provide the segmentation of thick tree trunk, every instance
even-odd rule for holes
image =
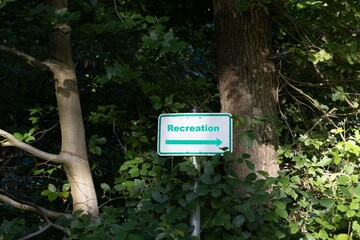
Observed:
[[[58,110],[60,121],[61,133],[62,141],[60,157],[66,159],[64,167],[68,180],[71,186],[71,194],[73,202],[73,211],[81,210],[87,213],[96,215],[98,212],[98,206],[96,194],[87,157],[86,141],[78,89],[74,63],[72,59],[71,34],[71,30],[69,24],[57,24],[49,35],[49,50],[50,58],[48,61],[53,62],[51,70],[54,74],[55,87]],[[67,8],[67,0],[48,0],[46,3],[59,9],[63,8]]]
[[[218,56],[219,88],[222,112],[227,112],[233,114],[235,121],[244,120],[240,122],[240,127],[234,129],[234,156],[239,159],[245,153],[250,154],[250,160],[255,166],[255,171],[266,171],[272,176],[276,176],[279,169],[276,159],[276,151],[275,146],[277,139],[273,120],[277,114],[276,91],[276,85],[273,78],[274,66],[269,58],[270,48],[270,31],[269,16],[265,7],[253,7],[241,12],[235,9],[236,0],[214,0],[214,15],[217,43]],[[244,164],[235,164],[234,169],[239,178],[243,179],[252,171]],[[247,147],[245,141],[239,141],[238,136],[250,130],[256,138],[251,147]]]

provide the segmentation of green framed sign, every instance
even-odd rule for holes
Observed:
[[[227,113],[173,113],[171,114],[161,114],[158,119],[158,127],[157,150],[158,154],[162,156],[208,156],[225,153],[223,151],[228,151],[232,152],[233,123],[231,114]]]

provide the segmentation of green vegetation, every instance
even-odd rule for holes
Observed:
[[[199,108],[206,112],[219,112],[221,108],[217,86],[216,55],[211,1],[116,1],[76,0],[69,2],[69,8],[55,8],[38,1],[0,0],[1,39],[0,50],[0,240],[27,239],[33,235],[35,239],[157,239],[198,239],[190,236],[192,229],[188,219],[196,205],[201,206],[201,239],[333,239],[337,240],[360,239],[360,136],[358,115],[359,111],[359,80],[360,49],[359,32],[360,4],[354,0],[305,1],[301,0],[256,0],[239,1],[236,8],[237,14],[246,14],[250,8],[266,8],[271,17],[271,34],[272,46],[269,57],[274,63],[273,72],[277,85],[278,115],[248,123],[245,116],[234,116],[234,129],[248,124],[251,129],[271,121],[278,135],[277,160],[281,169],[278,176],[271,176],[265,171],[259,171],[247,151],[236,157],[228,152],[210,157],[197,157],[201,170],[195,168],[190,157],[160,157],[156,152],[157,119],[160,114],[186,112],[193,108]],[[17,56],[8,52],[3,46],[16,49],[44,62],[52,53],[48,33],[54,30],[55,24],[71,24],[72,50],[86,134],[88,158],[99,205],[99,216],[73,210],[72,188],[61,161],[44,161],[21,148],[9,147],[9,139],[4,130],[18,140],[37,148],[56,153],[61,151],[61,130],[54,90],[53,76],[42,68],[31,66]],[[243,142],[250,149],[258,140],[250,129],[234,137],[234,142]],[[206,131],[198,126],[169,126],[169,131]],[[234,169],[234,164],[241,164],[251,172],[242,180]],[[11,203],[9,199],[26,206],[27,210]],[[217,131],[206,124],[208,131]],[[198,185],[194,188],[195,178]]]

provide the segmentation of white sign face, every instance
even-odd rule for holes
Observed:
[[[157,151],[159,155],[164,156],[207,156],[224,153],[224,151],[232,151],[232,118],[231,114],[225,113],[183,113],[179,114],[163,114],[158,117],[158,132]]]

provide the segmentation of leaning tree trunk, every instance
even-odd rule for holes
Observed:
[[[53,154],[42,151],[26,143],[20,141],[13,135],[5,131],[0,128],[0,146],[17,147],[45,161],[59,163],[63,164],[66,175],[71,187],[71,193],[74,212],[80,210],[84,213],[94,215],[98,215],[98,203],[93,181],[87,156],[86,142],[76,75],[72,56],[71,35],[71,27],[66,23],[60,23],[55,25],[49,35],[49,57],[46,61],[42,61],[16,49],[5,46],[0,43],[0,55],[11,55],[32,66],[53,74],[61,132],[61,150],[59,154]],[[45,0],[45,3],[57,9],[67,9],[67,0]],[[10,203],[14,201],[7,199],[5,195],[0,193],[0,200]]]
[[[71,186],[71,194],[73,201],[73,211],[81,210],[87,213],[94,214],[98,214],[98,207],[96,194],[87,157],[87,153],[84,126],[83,122],[75,69],[72,56],[71,35],[71,28],[66,22],[55,26],[49,36],[49,52],[50,56],[49,61],[54,63],[51,68],[54,75],[55,88],[61,131],[62,140],[60,158],[66,159],[66,163],[64,163],[64,167],[67,178]],[[53,6],[57,9],[67,8],[67,0],[47,0],[47,4]]]
[[[276,85],[273,78],[274,66],[269,58],[270,48],[270,32],[269,15],[265,7],[251,7],[243,11],[236,10],[236,0],[213,0],[218,56],[217,62],[218,66],[220,99],[222,112],[227,112],[233,114],[235,121],[239,121],[240,127],[234,129],[234,156],[239,159],[245,153],[250,155],[250,160],[255,166],[255,171],[266,171],[272,176],[276,176],[279,169],[276,158],[276,152],[275,145],[277,141],[277,137],[273,121],[277,114],[276,89]],[[235,164],[234,169],[239,178],[243,179],[252,171],[244,164]],[[238,137],[246,135],[250,133],[256,138],[251,146]]]

